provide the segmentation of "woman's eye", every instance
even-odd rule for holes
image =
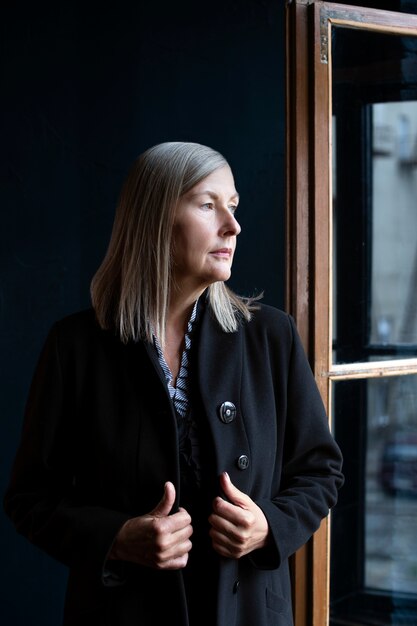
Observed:
[[[201,208],[210,209],[214,208],[214,204],[210,202],[209,203],[205,203],[201,206],[203,207]]]
[[[232,214],[234,214],[236,211],[238,207],[237,205],[229,205],[229,209]]]

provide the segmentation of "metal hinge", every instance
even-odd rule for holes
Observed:
[[[320,16],[320,59],[321,63],[326,64],[328,63],[329,37],[329,23],[326,14]]]

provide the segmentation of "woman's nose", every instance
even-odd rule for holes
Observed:
[[[225,235],[230,235],[237,236],[241,231],[241,227],[239,223],[233,214],[228,208],[226,218],[223,223],[222,234]]]

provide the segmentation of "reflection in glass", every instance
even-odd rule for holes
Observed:
[[[367,430],[365,492],[365,571],[364,582],[366,587],[397,592],[417,593],[417,544],[416,537],[417,515],[417,376],[407,376],[367,380]]]
[[[340,493],[340,499],[332,514],[331,539],[331,624],[417,624],[417,378],[416,374],[404,376],[333,382],[333,429],[344,454],[344,469],[346,483]],[[409,621],[400,622],[400,616],[408,615]]]
[[[417,101],[407,102],[390,102],[371,106],[373,144],[372,157],[372,175],[373,185],[372,204],[371,317],[371,344],[417,344]]]
[[[344,363],[412,357],[417,356],[417,74],[416,69],[417,37],[337,27],[332,27],[332,94],[333,116],[332,124],[333,258],[333,356],[335,363]]]

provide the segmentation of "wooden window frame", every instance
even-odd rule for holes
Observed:
[[[328,53],[332,25],[343,25],[402,34],[416,34],[417,16],[361,7],[310,0],[294,0],[287,3],[286,18],[286,113],[287,127],[286,152],[286,308],[294,317],[327,410],[330,417],[331,389],[332,381],[417,373],[417,359],[405,359],[401,361],[343,364],[332,364],[332,322],[330,313],[332,304],[332,261],[331,116],[331,60]],[[330,517],[323,521],[319,529],[308,543],[294,555],[292,560],[293,600],[295,626],[324,626],[329,623]]]

